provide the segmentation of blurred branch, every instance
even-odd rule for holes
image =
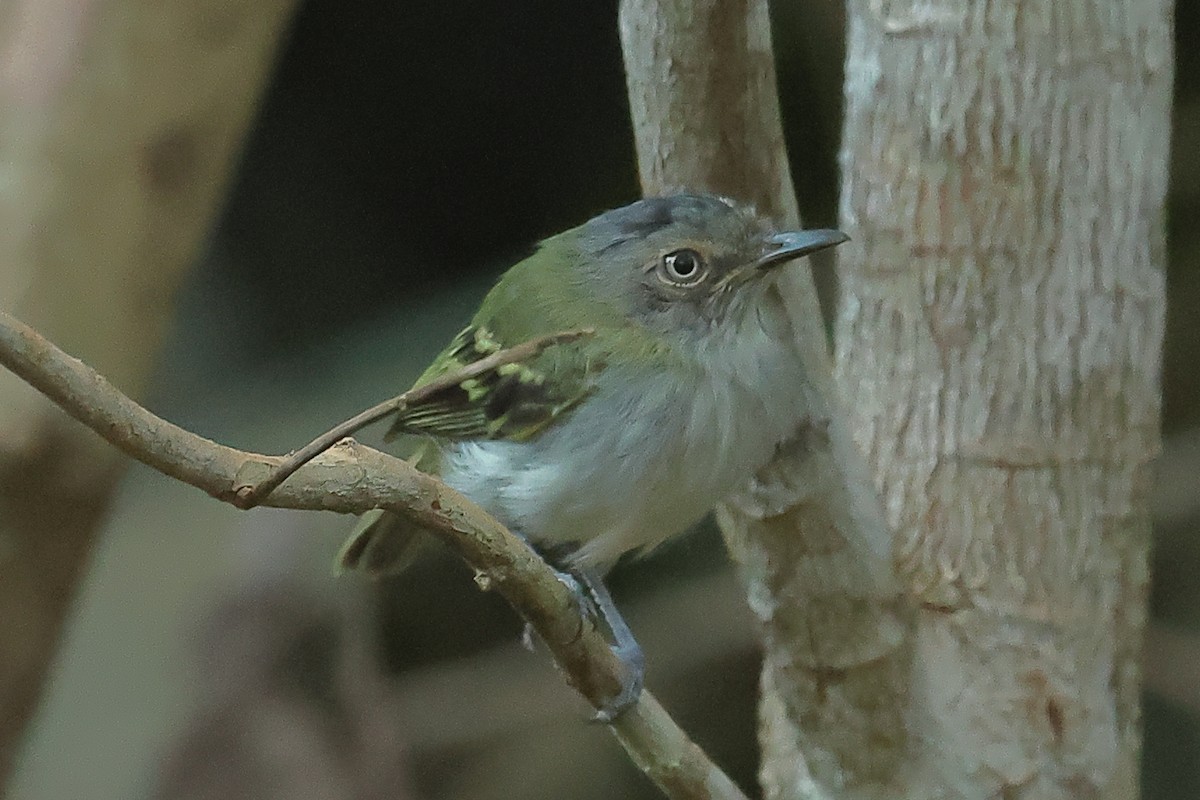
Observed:
[[[304,466],[266,498],[263,504],[279,508],[359,513],[385,507],[443,538],[477,571],[476,582],[484,589],[495,589],[532,625],[546,643],[570,684],[598,709],[620,689],[623,666],[594,625],[584,623],[570,591],[528,545],[463,496],[400,460],[347,439]],[[282,461],[278,458],[240,451],[207,440],[160,419],[124,395],[95,371],[58,349],[28,327],[0,311],[0,362],[123,452],[161,472],[236,505],[239,488],[257,483]],[[744,798],[741,792],[676,725],[648,691],[610,726],[636,764],[671,798]]]
[[[364,593],[352,591],[316,592],[290,579],[267,581],[254,574],[209,610],[194,638],[200,663],[193,679],[198,706],[175,742],[158,760],[158,780],[146,800],[226,800],[233,797],[269,800],[416,800],[411,778],[412,753],[380,661]]]
[[[0,9],[0,308],[23,318],[103,370],[135,397],[146,387],[172,314],[176,291],[211,226],[295,0],[232,3],[227,0],[148,3],[143,0],[7,0]],[[16,379],[0,376],[0,642],[0,794],[37,701],[124,462],[117,453],[79,428]]]

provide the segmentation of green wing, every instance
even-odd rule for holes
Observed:
[[[387,437],[410,433],[456,439],[493,438],[520,440],[531,438],[588,396],[593,378],[601,367],[593,349],[580,346],[584,338],[551,345],[528,360],[500,366],[425,396],[422,400],[400,411]],[[337,570],[358,569],[376,578],[399,572],[414,560],[424,539],[423,529],[391,513],[378,509],[364,515],[339,554]],[[416,382],[415,389],[501,350],[537,338],[537,334],[527,335],[527,326],[508,326],[504,340],[481,322],[507,295],[500,285],[488,298],[472,326],[461,332]],[[417,456],[418,469],[435,469],[436,456]]]
[[[503,365],[427,397],[399,413],[389,435],[412,433],[455,439],[530,439],[586,399],[611,352],[600,343],[618,338],[630,339],[628,318],[615,307],[588,294],[572,266],[580,257],[576,249],[577,232],[570,231],[544,241],[532,255],[512,267],[486,296],[470,326],[460,333],[416,382],[414,389],[495,353],[544,336],[585,327],[601,331],[627,330],[626,337],[587,336],[552,345],[524,361]]]
[[[388,433],[388,438],[407,433],[455,439],[481,438],[523,440],[532,437],[587,396],[596,369],[575,342],[552,345],[528,360],[502,365],[437,392],[400,411]],[[414,385],[414,389],[502,350],[527,341],[501,341],[490,328],[473,324],[461,332]]]

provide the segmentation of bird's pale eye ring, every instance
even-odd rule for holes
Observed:
[[[692,286],[703,280],[707,274],[707,266],[699,253],[692,249],[684,248],[663,255],[659,262],[657,272],[659,279],[668,284],[676,286]]]

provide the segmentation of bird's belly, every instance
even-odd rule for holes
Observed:
[[[795,429],[795,416],[779,409],[767,410],[763,398],[746,395],[747,387],[732,382],[662,387],[638,393],[615,391],[591,397],[567,418],[528,442],[486,441],[458,443],[446,451],[442,469],[445,481],[537,545],[570,548],[570,559],[581,565],[607,567],[627,551],[654,546],[690,527],[771,457],[775,445]]]
[[[696,523],[731,486],[719,487],[720,474],[686,474],[668,451],[676,448],[669,445],[644,452],[621,452],[622,436],[615,435],[576,440],[572,446],[556,442],[541,446],[529,443],[481,442],[459,445],[450,457],[445,480],[537,545],[569,549],[569,558],[589,566],[608,566],[626,551],[655,545]]]

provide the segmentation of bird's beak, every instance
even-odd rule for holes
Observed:
[[[778,233],[766,237],[764,254],[754,263],[757,269],[770,269],[787,262],[848,241],[849,237],[841,231],[829,229],[797,231]]]

